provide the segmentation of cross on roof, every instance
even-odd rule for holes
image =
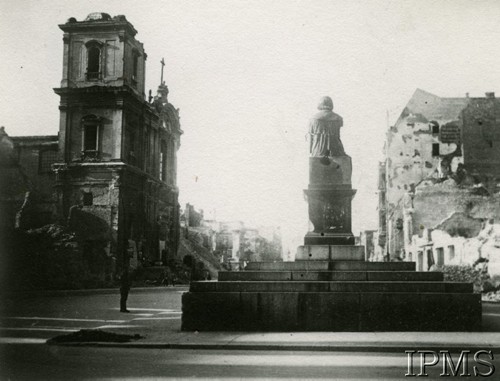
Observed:
[[[162,67],[161,68],[161,80],[160,84],[163,84],[163,75],[165,63],[164,58],[162,58],[162,60],[160,62]]]

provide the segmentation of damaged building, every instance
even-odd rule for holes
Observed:
[[[57,161],[58,149],[58,136],[9,136],[4,127],[0,127],[0,175],[1,179],[0,190],[0,210],[2,231],[12,227],[27,229],[39,227],[53,222],[56,217],[56,210],[53,195],[54,176],[51,165]]]
[[[419,271],[430,270],[434,265],[467,264],[487,263],[490,276],[500,275],[500,102],[493,93],[486,93],[485,97],[442,98],[417,89],[393,127],[388,130],[385,145],[385,162],[379,166],[379,229],[376,233],[376,257],[397,260],[415,261]]]
[[[181,216],[181,227],[183,231],[183,240],[188,239],[207,249],[214,258],[220,263],[229,266],[233,269],[238,269],[243,262],[254,261],[281,261],[283,256],[282,253],[282,240],[280,227],[272,226],[262,226],[254,227],[246,226],[244,222],[240,221],[217,221],[215,218],[205,219],[203,210],[196,211],[193,205],[187,203],[184,212]]]
[[[72,18],[58,27],[63,31],[63,73],[60,87],[53,89],[60,98],[60,120],[58,136],[40,137],[10,137],[13,153],[12,158],[27,180],[22,200],[15,199],[16,214],[29,202],[33,210],[43,210],[45,214],[35,221],[21,223],[22,227],[29,228],[53,222],[66,226],[74,232],[83,256],[115,258],[118,269],[124,266],[134,266],[144,259],[156,264],[165,263],[168,256],[176,253],[179,243],[179,212],[177,178],[177,153],[182,132],[179,120],[179,111],[168,100],[168,87],[161,80],[156,98],[145,94],[146,54],[143,44],[135,38],[137,32],[131,23],[123,16],[112,17],[105,13],[91,13],[83,22]],[[31,189],[36,189],[30,195],[32,202],[24,194]],[[41,208],[41,201],[48,204]]]

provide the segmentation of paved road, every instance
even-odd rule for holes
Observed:
[[[0,343],[7,343],[21,342],[31,339],[35,343],[61,334],[74,332],[84,328],[98,328],[112,331],[134,333],[139,326],[142,332],[149,330],[159,330],[179,331],[181,320],[181,294],[186,291],[188,287],[164,287],[148,290],[132,290],[128,302],[129,314],[119,313],[119,294],[117,290],[112,293],[100,294],[92,293],[59,295],[31,296],[17,295],[3,298],[0,308]],[[500,332],[500,304],[484,303],[483,308],[483,330],[489,332]]]
[[[403,353],[367,353],[213,350],[132,349],[46,346],[45,339],[84,328],[96,328],[133,333],[139,328],[143,329],[180,331],[181,295],[187,288],[173,287],[153,290],[134,290],[129,297],[130,314],[119,313],[119,293],[24,297],[19,295],[4,299],[0,306],[0,379],[20,380],[61,379],[187,378],[191,377],[223,379],[264,379],[357,379],[374,380],[403,379],[407,368],[407,356]],[[500,304],[484,304],[483,323],[486,331],[500,331]],[[429,369],[430,377],[438,377],[441,368],[437,366]],[[496,378],[500,371],[499,354],[495,353]],[[474,362],[469,358],[469,372],[473,371]],[[489,370],[483,366],[479,371]]]
[[[308,380],[320,379],[337,380],[349,379],[376,380],[404,379],[407,368],[407,359],[404,353],[391,354],[320,352],[301,352],[243,351],[143,349],[139,350],[127,349],[57,347],[38,344],[30,345],[15,344],[6,346],[3,354],[7,364],[1,368],[0,374],[3,379],[17,380],[96,379],[169,379],[197,378],[208,379],[285,379]],[[439,379],[441,365],[426,369],[430,379]],[[468,370],[472,374],[475,363],[469,360]],[[490,369],[481,365],[480,372],[485,373]],[[415,374],[420,371],[416,363]],[[500,365],[497,360],[496,367]]]
[[[133,333],[140,327],[143,332],[145,327],[152,329],[180,330],[181,316],[181,295],[188,287],[165,287],[152,290],[132,290],[128,299],[129,314],[119,312],[119,302],[120,296],[118,291],[111,294],[99,294],[89,293],[81,295],[66,294],[47,296],[12,296],[3,298],[0,314],[0,343],[31,342],[37,342],[62,334],[69,333],[83,329],[103,329],[112,331]]]

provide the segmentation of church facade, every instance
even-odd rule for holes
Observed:
[[[74,232],[83,256],[101,263],[112,257],[116,260],[116,272],[125,266],[137,266],[141,260],[151,264],[162,264],[175,255],[179,244],[179,211],[177,177],[177,152],[180,146],[181,131],[178,111],[168,100],[168,88],[161,80],[157,97],[146,98],[145,89],[146,61],[147,57],[143,44],[135,38],[137,32],[125,16],[112,17],[104,13],[91,13],[83,22],[72,18],[58,27],[63,31],[63,73],[60,86],[53,90],[60,98],[60,119],[57,152],[53,160],[53,222],[68,226]]]

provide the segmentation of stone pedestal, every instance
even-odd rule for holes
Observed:
[[[295,258],[296,261],[310,260],[333,261],[331,260],[342,261],[364,261],[365,251],[364,246],[338,245],[307,245],[305,246],[299,246]]]
[[[308,204],[309,219],[313,225],[313,231],[306,234],[304,241],[305,245],[354,245],[351,223],[351,202],[356,192],[351,185],[352,165],[350,156],[325,157],[321,158],[313,157],[309,158],[309,187],[304,191]]]
[[[359,259],[360,246],[317,247],[311,253],[308,247],[303,247],[301,253],[309,258],[310,253],[317,257],[293,262],[249,262],[244,271],[223,271],[218,273],[218,281],[205,281],[191,282],[189,292],[182,295],[182,331],[241,331],[245,332],[350,331],[460,331],[481,330],[481,295],[473,293],[472,283],[443,282],[443,272],[416,272],[414,262],[367,262]],[[349,260],[331,259],[332,252],[339,257],[347,257]]]
[[[351,157],[344,156],[310,157],[309,162],[309,185],[305,192],[309,206],[309,219],[315,228],[305,235],[305,246],[299,246],[295,262],[249,262],[244,270],[219,272],[217,281],[191,282],[189,292],[182,295],[182,331],[329,331],[458,331],[479,330],[481,326],[481,295],[473,293],[473,285],[469,283],[445,282],[441,272],[415,272],[415,262],[365,262],[364,247],[355,245],[351,227],[351,201],[356,191],[351,186]],[[313,141],[311,155],[344,151],[338,136],[338,130],[343,122],[337,114],[334,119],[315,120],[310,131]],[[320,106],[333,108],[332,100]]]

